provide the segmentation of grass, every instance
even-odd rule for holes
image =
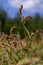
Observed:
[[[36,42],[34,44],[32,42],[31,47],[28,47],[27,45],[26,46],[25,48],[22,47],[21,42],[20,43],[17,42],[17,43],[16,42],[14,44],[16,43],[16,46],[15,45],[13,45],[13,43],[11,44],[12,41],[15,41],[13,38],[12,40],[8,40],[9,39],[3,38],[3,40],[0,42],[0,65],[26,65],[27,64],[27,65],[39,65],[39,64],[42,64],[43,65],[43,41],[41,41],[39,43],[37,43]],[[32,58],[34,58],[34,60],[31,60]],[[38,59],[39,58],[39,60],[37,61],[36,58]],[[26,43],[26,44],[29,44],[29,43]],[[22,62],[19,64],[19,62]],[[28,60],[26,60],[27,58]],[[29,62],[29,61],[31,61]],[[34,61],[36,61],[34,62]],[[17,41],[17,40],[16,40]],[[25,43],[24,44],[25,44]],[[7,45],[6,45],[7,44]],[[29,58],[29,59],[28,58]]]

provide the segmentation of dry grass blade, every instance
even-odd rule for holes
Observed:
[[[24,60],[18,62],[17,65],[20,65],[27,64],[40,61],[40,58],[36,58],[32,57],[34,58],[28,58]]]
[[[11,27],[10,31],[10,35],[14,34],[13,33],[12,31],[16,28],[18,27],[14,26],[12,27]]]

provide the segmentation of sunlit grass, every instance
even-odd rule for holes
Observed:
[[[3,61],[1,62],[2,64],[0,64],[0,65],[17,65],[18,62],[21,61],[21,62],[25,62],[27,58],[32,58],[33,57],[35,58],[36,57],[36,58],[40,58],[40,62],[37,62],[37,63],[29,63],[28,65],[30,64],[30,65],[38,65],[42,63],[43,64],[42,61],[43,61],[43,41],[40,41],[39,43],[34,43],[34,44],[32,44],[30,48],[27,47],[23,48],[21,47],[21,43],[19,45],[17,44],[17,47],[15,47],[16,52],[12,48],[12,47],[10,46],[11,45],[11,43],[8,43],[8,40],[5,39],[3,39],[2,43],[5,43],[6,42],[9,45],[5,47],[3,46],[2,47],[0,46],[0,62],[3,59]],[[2,57],[3,54],[3,57]],[[4,40],[5,40],[5,41]],[[10,41],[9,42],[10,42]],[[10,44],[10,45],[9,44]],[[3,58],[4,58],[4,59]]]

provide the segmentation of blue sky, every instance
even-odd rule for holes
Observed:
[[[29,16],[27,15],[32,16],[34,16],[36,12],[37,13],[38,12],[42,17],[43,15],[43,0],[0,0],[0,6],[2,6],[8,14],[8,16],[13,18],[16,14],[18,11],[18,9],[22,3],[23,7],[22,14],[24,16]]]

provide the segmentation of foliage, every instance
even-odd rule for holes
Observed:
[[[5,21],[7,14],[4,10],[5,9],[0,9],[0,16],[1,28],[1,32],[4,32],[4,27]]]
[[[3,39],[0,41],[0,60],[2,65],[17,65],[17,63],[19,63],[20,61],[24,63],[25,60],[27,62],[26,60],[29,57],[29,58],[32,58],[32,57],[35,58],[36,57],[40,58],[38,62],[35,62],[34,63],[32,62],[33,60],[31,59],[31,62],[28,65],[38,65],[43,62],[43,40],[40,40],[41,37],[40,32],[39,33],[36,33],[36,31],[37,29],[41,29],[42,30],[42,32],[41,32],[43,34],[42,32],[43,32],[43,18],[41,18],[39,14],[36,14],[36,16],[35,16],[31,19],[30,18],[26,18],[23,22],[21,21],[21,15],[17,14],[17,17],[14,18],[14,19],[6,18],[6,14],[5,14],[5,11],[1,13],[0,13],[0,19],[2,23],[2,32],[4,31],[7,34],[8,34],[8,37],[5,36],[3,36]],[[16,40],[15,40],[15,37],[13,39],[9,38],[10,30],[12,28],[12,26],[17,26],[17,29],[14,30],[13,33],[15,33],[17,35],[18,31],[20,36],[20,39],[19,40],[16,38]],[[21,42],[21,39],[25,39],[26,36],[26,40],[25,40],[26,41],[26,45],[24,49],[23,44],[25,45],[25,42],[23,41],[24,43]],[[31,32],[34,32],[36,34],[33,36],[34,37],[35,41],[33,39],[31,35]],[[16,44],[16,48],[14,44]],[[27,43],[27,40],[28,40],[28,43]],[[36,61],[36,59],[34,59]],[[14,41],[12,42],[12,41]],[[35,42],[33,43],[33,42]],[[28,43],[30,43],[28,44]],[[30,47],[31,46],[31,47]],[[28,62],[29,62],[29,61]],[[40,63],[39,62],[40,62]]]

